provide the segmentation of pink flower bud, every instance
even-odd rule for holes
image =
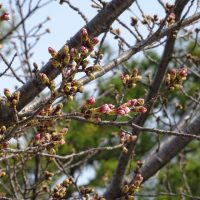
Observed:
[[[41,135],[38,131],[35,135],[35,140],[38,141],[41,139]]]
[[[181,70],[180,68],[179,75],[182,77],[186,77],[187,75],[187,68],[182,68]]]
[[[2,14],[0,18],[2,22],[3,21],[6,21],[10,19],[9,13],[7,12],[6,12]]]
[[[88,54],[89,51],[86,47],[82,46],[80,48],[80,52],[85,55]]]
[[[94,37],[92,40],[92,44],[96,45],[97,43],[98,45],[99,41],[97,37]]]
[[[84,37],[88,36],[88,34],[87,29],[83,28],[81,30],[81,36]]]
[[[5,88],[4,90],[4,94],[7,98],[11,97],[11,94],[8,88]]]
[[[120,134],[120,138],[125,138],[126,134],[125,132],[121,132]]]
[[[126,113],[123,109],[119,108],[116,110],[116,113],[119,115],[126,115]]]
[[[138,173],[138,175],[137,173],[135,177],[136,181],[138,181],[142,182],[143,180],[143,179],[142,175]]]
[[[57,53],[52,47],[48,47],[48,52],[52,55],[50,56],[54,57],[58,54]]]
[[[110,109],[114,109],[116,107],[112,104],[108,104],[108,105]]]
[[[171,69],[169,73],[171,74],[169,75],[176,76],[176,69],[172,68],[174,69]]]
[[[99,113],[100,112],[104,114],[107,114],[112,111],[109,106],[108,104],[106,104],[102,105],[99,109]]]
[[[130,109],[126,106],[120,106],[119,109],[118,107],[116,111],[118,115],[125,115],[129,113],[130,111]]]
[[[92,105],[95,103],[95,98],[91,97],[92,98],[87,99],[87,104]]]
[[[141,106],[139,107],[138,108],[138,112],[142,113],[146,113],[147,112],[147,108],[143,107],[145,106]]]
[[[138,100],[136,99],[131,99],[133,100],[129,100],[127,103],[127,106],[131,107],[136,105],[138,102]]]
[[[173,20],[175,20],[175,16],[176,17],[174,13],[170,13],[169,18]]]

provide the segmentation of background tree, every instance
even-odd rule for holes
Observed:
[[[159,1],[153,1],[163,10],[158,16],[152,8],[153,14],[149,15],[144,10],[142,1],[126,0],[115,0],[107,2],[91,0],[92,8],[98,12],[92,20],[88,21],[83,9],[76,7],[73,2],[63,0],[55,2],[51,0],[32,2],[34,1],[10,1],[10,11],[1,5],[0,27],[2,31],[0,37],[1,49],[0,56],[3,69],[0,75],[2,85],[6,85],[4,77],[11,77],[14,83],[20,84],[12,93],[9,88],[4,89],[0,103],[0,145],[1,157],[0,186],[1,198],[6,199],[133,199],[147,199],[151,198],[160,199],[200,199],[199,186],[199,142],[200,138],[199,93],[200,78],[199,63],[199,29],[197,23],[200,17],[199,8],[199,1],[191,0],[177,0],[172,3]],[[46,64],[37,62],[32,58],[41,52],[35,52],[36,45],[40,46],[40,39],[51,31],[44,28],[50,17],[31,27],[27,26],[27,22],[41,10],[47,8],[50,3],[67,5],[83,19],[86,25],[82,28],[58,51],[51,47],[47,47],[50,57]],[[107,38],[114,40],[111,47],[107,42]],[[129,16],[124,20],[119,16],[123,13]],[[79,181],[79,177],[86,180],[82,185]],[[93,171],[93,178],[88,178]],[[89,85],[92,80],[95,85]],[[135,55],[140,52],[140,56]]]

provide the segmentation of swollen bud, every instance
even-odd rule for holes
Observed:
[[[8,98],[12,97],[11,96],[11,94],[8,88],[5,88],[4,91],[4,95]]]
[[[52,57],[56,57],[57,53],[57,51],[55,51],[52,47],[48,47],[48,51],[51,55]]]
[[[1,21],[7,21],[11,18],[10,17],[8,12],[6,12],[2,14],[0,18]]]

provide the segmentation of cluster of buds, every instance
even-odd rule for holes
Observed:
[[[84,197],[86,197],[87,200],[89,198],[89,194],[93,193],[94,191],[94,189],[87,187],[81,187],[80,190],[81,195]]]
[[[68,45],[64,45],[64,46],[60,52],[58,52],[51,47],[48,48],[48,52],[50,53],[52,58],[50,60],[51,65],[56,68],[60,69],[61,71],[65,68],[68,68],[65,71],[65,75],[67,70],[67,74],[67,75],[73,72],[79,71],[77,70],[81,67],[82,67],[82,71],[84,71],[87,76],[90,70],[89,69],[85,71],[86,67],[87,66],[89,62],[86,58],[90,55],[93,50],[95,45],[99,42],[97,38],[96,37],[92,38],[90,38],[86,29],[84,28],[82,28],[80,32],[81,40],[81,45],[79,49],[73,48],[70,49]]]
[[[115,29],[111,28],[110,31],[112,33],[115,35],[114,39],[118,39],[119,35],[120,37],[121,32],[119,28]]]
[[[38,132],[36,133],[34,138],[37,144],[49,143],[48,149],[49,153],[54,154],[56,153],[55,149],[58,145],[62,145],[65,144],[65,140],[64,137],[66,133],[68,130],[65,128],[63,129],[58,132],[55,131],[51,133],[45,133],[41,134],[41,132]]]
[[[103,53],[102,52],[94,51],[94,52],[90,54],[90,57],[94,59],[99,59],[100,61],[103,57]]]
[[[55,129],[56,125],[56,123],[55,119],[49,120],[51,119],[44,121],[43,122],[36,125],[37,127],[37,131],[34,138],[35,142],[35,144],[39,145],[40,144],[44,144],[49,143],[48,148],[49,153],[54,154],[55,154],[56,150],[55,150],[57,146],[64,144],[65,144],[65,138],[64,140],[65,135],[68,131],[68,129],[66,128],[64,128],[58,131]],[[55,107],[49,106],[46,107],[38,113],[40,117],[53,116],[59,116],[63,107],[63,104],[59,103],[61,104],[57,104]]]
[[[68,187],[72,185],[73,183],[73,181],[71,177],[70,178],[66,178],[61,184],[56,185],[56,186],[53,190],[51,196],[56,199],[63,199],[65,197]]]
[[[172,13],[174,12],[170,13],[167,19],[167,24],[170,25],[174,23],[175,23],[175,21],[176,17],[174,13]]]
[[[132,73],[130,75],[128,74],[121,75],[121,79],[124,86],[126,86],[128,88],[132,88],[133,86],[133,89],[136,85],[136,81],[137,82],[141,80],[141,77],[138,72],[138,69],[134,68],[132,71]]]
[[[141,167],[143,163],[144,162],[138,161],[137,164],[137,168],[136,168],[133,182],[129,184],[125,184],[122,189],[122,192],[126,199],[132,200],[136,199],[134,197],[135,192],[137,192],[141,186],[143,179],[143,178],[140,172],[139,171],[139,170]]]
[[[54,175],[55,174],[46,170],[44,173],[45,179],[47,180],[51,180]]]
[[[83,90],[83,85],[75,80],[74,79],[75,74],[79,72],[84,72],[90,79],[94,79],[94,72],[101,70],[100,66],[96,64],[88,67],[89,62],[87,58],[92,52],[94,48],[94,46],[98,43],[98,39],[94,37],[95,38],[90,38],[86,29],[82,28],[80,32],[81,41],[81,45],[79,49],[73,48],[69,48],[69,46],[68,45],[64,45],[64,47],[58,52],[51,47],[48,48],[48,52],[49,52],[51,56],[50,63],[52,66],[58,69],[62,72],[63,78],[65,81],[61,90],[68,98],[69,99],[73,100],[73,96],[78,92],[82,92]],[[50,83],[48,79],[48,77],[43,74],[40,78],[43,84],[44,84],[50,88]]]
[[[95,65],[87,67],[84,72],[85,72],[85,73],[91,80],[95,79],[94,73],[102,70],[101,66],[97,64],[95,64]]]
[[[98,194],[96,194],[92,195],[92,198],[90,199],[95,200],[106,200],[106,199],[102,197]]]
[[[137,136],[136,135],[132,135],[124,132],[122,131],[119,136],[120,138],[120,143],[124,144],[126,142],[131,142],[136,140],[137,138]]]
[[[70,81],[64,84],[63,87],[63,93],[67,96],[68,100],[73,100],[73,96],[78,92],[82,93],[83,91],[83,87],[82,83],[76,80],[71,80],[73,81]]]
[[[199,64],[200,62],[200,61],[199,57],[191,54],[192,53],[187,53],[186,56],[187,60],[195,63],[195,64]]]
[[[55,129],[54,131],[55,121],[53,120],[46,120],[48,121],[43,121],[43,123],[41,123],[37,126],[37,130],[40,134],[45,133],[51,133],[55,131]],[[51,106],[47,106],[41,110],[38,115],[42,117],[50,116],[55,115],[54,112],[55,109],[57,109],[56,107],[54,108]]]
[[[134,99],[130,100],[127,102],[116,108],[113,104],[104,104],[99,107],[95,108],[88,108],[95,103],[95,99],[91,98],[87,100],[86,104],[84,104],[81,110],[81,111],[87,119],[88,118],[104,115],[115,115],[124,116],[128,115],[131,111],[135,113],[144,113],[148,110],[143,106],[144,104],[144,99]]]
[[[174,5],[172,4],[166,3],[165,5],[165,9],[166,13],[172,12],[171,11],[174,7]]]
[[[49,88],[51,93],[51,96],[54,98],[58,95],[56,89],[55,81],[51,80],[53,81],[50,81],[46,74],[42,73],[40,73],[38,74],[40,81],[41,79],[42,84],[43,84]]]
[[[158,17],[156,14],[152,16],[148,15],[143,15],[142,18],[143,16],[143,20],[140,22],[145,25],[147,24],[156,23],[158,21]]]
[[[86,197],[83,199],[90,200],[90,199],[93,200],[105,200],[105,198],[101,197],[98,193],[94,193],[94,189],[87,187],[82,186],[80,189],[80,192],[83,197]]]
[[[171,90],[180,89],[182,86],[184,79],[185,81],[188,73],[187,72],[187,68],[185,67],[181,68],[179,70],[173,69],[170,70],[168,74],[167,72],[165,79],[165,83],[168,89]]]
[[[12,94],[10,93],[9,89],[5,88],[4,90],[4,94],[7,99],[7,101],[9,105],[10,106],[14,108],[15,110],[16,108],[16,107],[19,101],[20,95],[20,93],[21,92],[17,91]]]
[[[10,17],[8,12],[3,12],[5,13],[1,14],[0,18],[0,22],[3,21],[7,21],[11,18]],[[0,4],[0,8],[1,10],[3,6],[1,5],[3,4]]]

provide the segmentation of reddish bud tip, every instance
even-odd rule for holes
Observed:
[[[147,112],[147,108],[143,107],[145,106],[141,106],[138,108],[138,112],[142,113],[146,113]]]
[[[183,68],[179,71],[179,75],[182,77],[186,77],[187,75],[187,68]]]
[[[99,110],[99,112],[103,113],[104,114],[109,114],[107,113],[111,112],[111,110],[108,104],[105,104],[101,106]]]
[[[87,29],[83,28],[81,30],[81,36],[85,37],[89,35],[88,34]]]
[[[175,76],[176,74],[176,68],[175,70],[174,68],[170,70],[170,75]]]
[[[2,14],[0,18],[2,22],[3,21],[6,21],[10,19],[9,13],[7,12],[6,12]]]
[[[92,98],[87,99],[87,104],[92,105],[95,103],[95,98],[91,97]]]
[[[94,37],[92,40],[92,44],[96,45],[97,43],[98,45],[99,41],[97,37]]]
[[[35,136],[35,140],[38,141],[41,139],[41,134],[40,133],[36,133]]]
[[[86,47],[82,46],[80,48],[80,52],[83,54],[87,54],[89,51]]]

